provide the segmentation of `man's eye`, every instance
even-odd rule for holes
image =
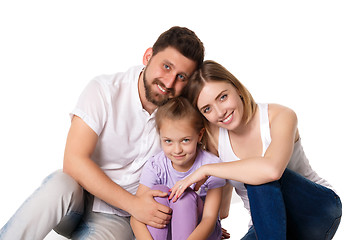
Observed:
[[[184,75],[178,74],[178,78],[183,81],[187,80],[186,79],[186,77]]]
[[[168,70],[171,68],[167,65],[165,64],[164,64],[164,68]]]

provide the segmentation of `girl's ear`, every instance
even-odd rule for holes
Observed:
[[[146,66],[150,59],[151,59],[153,52],[152,48],[148,48],[145,52],[143,56],[143,64]]]
[[[205,131],[205,128],[202,128],[200,131],[199,135],[198,142],[201,142],[203,135]]]

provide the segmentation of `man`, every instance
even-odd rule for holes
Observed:
[[[81,95],[76,107],[71,113],[72,121],[65,149],[63,170],[51,174],[0,231],[0,239],[43,239],[52,228],[62,235],[76,239],[134,239],[129,220],[130,215],[149,225],[162,228],[170,221],[171,209],[154,201],[153,197],[158,196],[162,197],[168,195],[159,191],[151,191],[140,197],[135,196],[142,167],[149,157],[161,150],[154,124],[154,113],[157,107],[165,103],[168,99],[180,95],[190,76],[203,63],[204,51],[203,44],[193,32],[186,28],[173,27],[161,35],[151,49],[147,49],[143,57],[143,66],[133,67],[126,72],[108,76],[100,76],[91,81]]]

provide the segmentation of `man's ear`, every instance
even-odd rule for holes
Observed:
[[[143,56],[143,64],[146,66],[151,58],[153,53],[153,52],[152,48],[148,48],[145,52]]]

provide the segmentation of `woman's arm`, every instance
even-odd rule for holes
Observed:
[[[184,192],[186,188],[192,184],[200,181],[210,176],[215,176],[220,178],[229,179],[253,185],[258,185],[277,180],[281,177],[284,171],[287,166],[293,151],[294,143],[298,139],[297,120],[296,114],[291,109],[278,105],[269,105],[269,113],[271,133],[271,143],[268,148],[263,157],[256,157],[244,159],[236,161],[204,165],[186,178],[176,183],[171,192],[171,196],[179,196]],[[179,188],[180,184],[183,187]]]
[[[231,162],[217,164],[203,165],[200,170],[204,175],[208,176],[210,175],[227,179],[230,179],[249,184],[258,185],[277,180],[281,177],[290,160],[293,150],[295,141],[298,137],[297,128],[297,118],[295,112],[288,108],[278,105],[269,105],[269,114],[270,126],[271,142],[263,157],[254,157]]]
[[[215,225],[217,220],[221,202],[222,192],[222,188],[214,188],[216,189],[211,189],[207,191],[207,193],[203,211],[202,219],[201,221],[192,233],[188,238],[188,240],[194,240],[207,239],[208,237],[214,230]]]
[[[148,230],[146,225],[138,220],[132,216],[131,215],[130,223],[133,230],[135,236],[137,240],[153,240]],[[148,191],[149,189],[148,187],[142,184],[140,184],[136,193],[136,196],[139,196]]]

